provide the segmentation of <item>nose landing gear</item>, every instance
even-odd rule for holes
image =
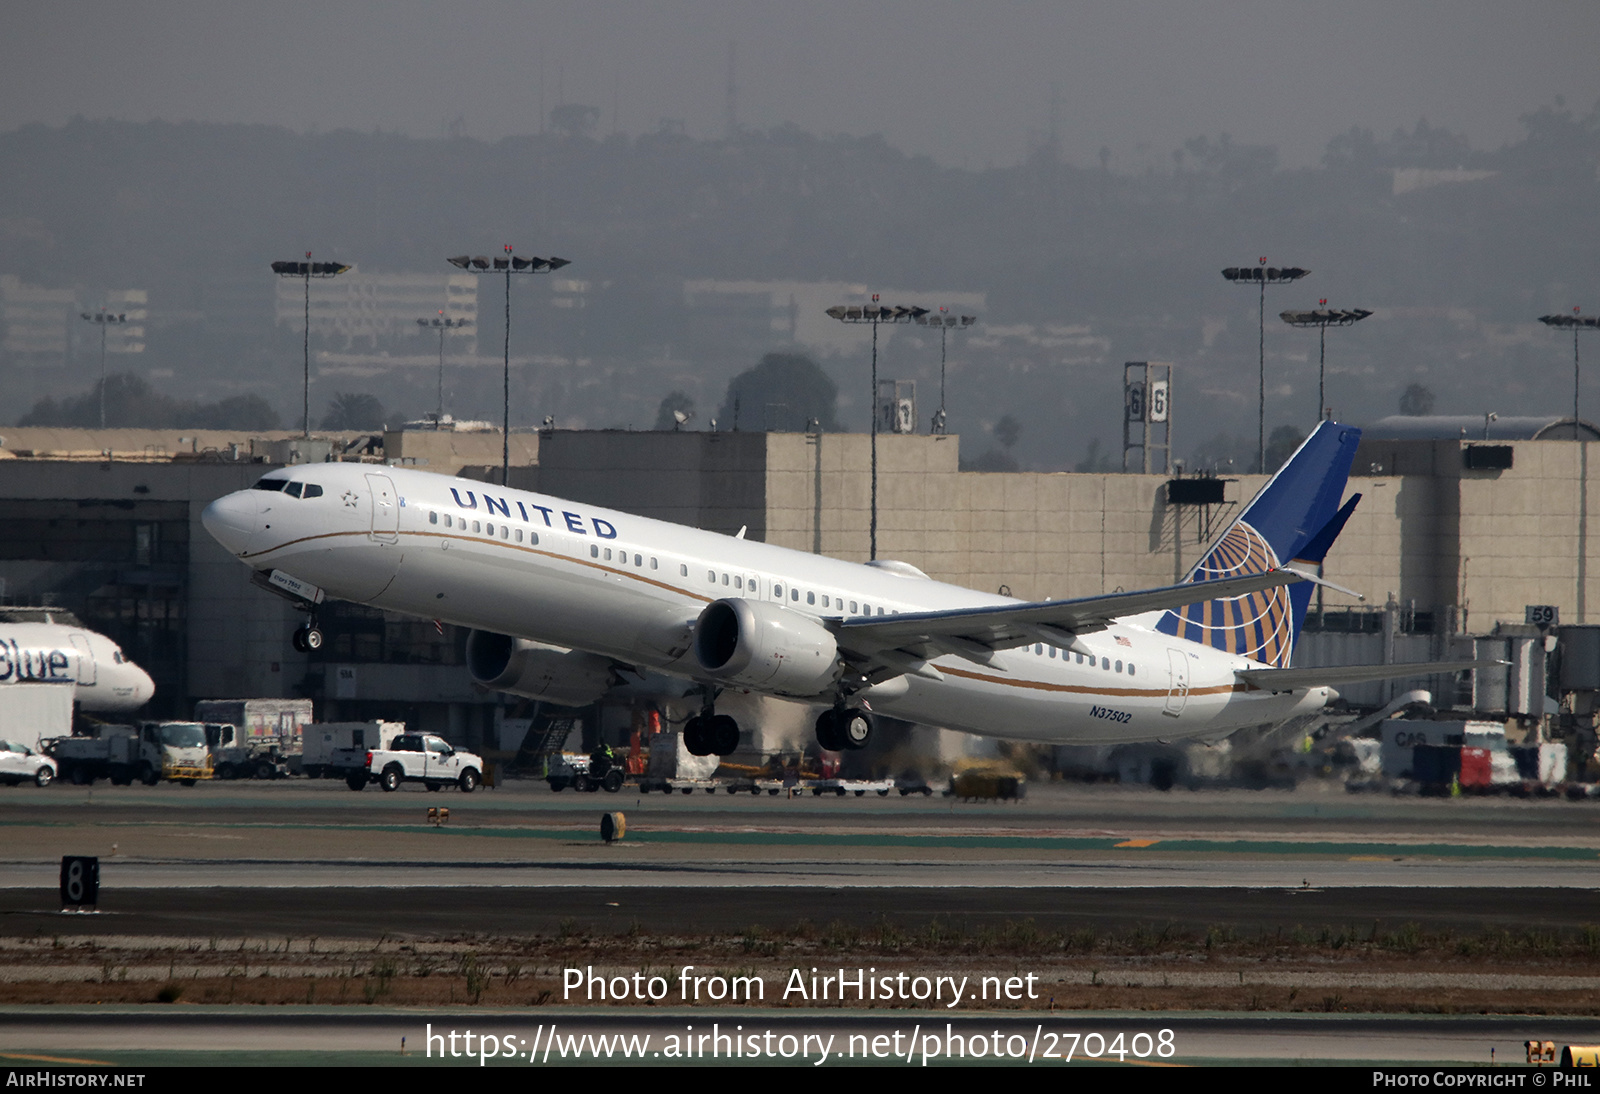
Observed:
[[[295,650],[303,653],[316,651],[322,648],[324,640],[324,636],[314,618],[295,631],[292,638],[292,645]]]

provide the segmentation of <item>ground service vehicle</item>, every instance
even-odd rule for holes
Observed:
[[[54,760],[35,751],[22,743],[0,739],[0,780],[12,786],[31,780],[40,787],[48,786],[56,777],[57,765]]]
[[[204,700],[195,705],[195,719],[207,724],[207,736],[216,777],[223,779],[246,778],[274,778],[289,774],[298,765],[302,747],[302,728],[313,718],[313,705],[310,699],[240,699],[236,700]]]
[[[406,781],[422,782],[430,790],[438,790],[447,785],[456,785],[464,792],[472,792],[482,780],[483,760],[475,754],[456,750],[442,738],[429,734],[404,734],[395,738],[389,749],[375,749],[368,753],[366,771],[353,774],[346,779],[352,790],[361,790],[368,781],[376,781],[386,791],[395,791]]]
[[[371,750],[389,750],[396,738],[405,733],[405,723],[373,720],[368,722],[316,723],[303,727],[302,772],[312,778],[347,778],[361,775],[364,784],[368,764],[367,753]]]
[[[87,785],[99,778],[107,778],[116,785],[129,785],[136,779],[150,786],[164,779],[192,785],[198,780],[213,778],[213,767],[203,725],[196,722],[142,722],[138,728],[116,725],[96,725],[93,735],[57,738],[48,743],[49,754],[55,759],[61,776],[74,784]]]

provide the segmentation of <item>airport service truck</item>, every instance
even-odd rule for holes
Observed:
[[[385,791],[395,791],[405,782],[422,782],[431,792],[455,784],[464,792],[472,792],[482,780],[483,760],[475,754],[457,750],[441,738],[430,734],[403,734],[396,737],[388,749],[374,749],[367,754],[366,771],[351,774],[346,781],[351,789],[359,791],[370,781],[377,781]]]
[[[195,704],[195,720],[207,725],[207,738],[216,777],[223,779],[248,778],[275,778],[291,774],[300,763],[303,727],[313,720],[313,705],[311,699],[237,699],[233,700],[204,700]]]
[[[96,725],[91,735],[57,738],[41,744],[57,763],[61,777],[77,785],[89,785],[99,778],[107,778],[115,785],[129,785],[136,779],[149,786],[166,779],[192,786],[199,780],[212,778],[213,770],[203,725],[196,722],[146,722],[136,727],[117,725]]]
[[[405,723],[374,720],[368,722],[314,723],[303,728],[302,771],[310,778],[360,779],[358,789],[367,783],[368,752],[390,750],[395,739],[406,732]]]

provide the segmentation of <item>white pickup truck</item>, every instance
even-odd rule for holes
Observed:
[[[367,779],[378,783],[386,791],[395,791],[406,781],[423,782],[429,791],[437,791],[447,785],[456,785],[464,792],[472,792],[482,780],[483,760],[475,754],[457,750],[441,738],[430,734],[403,734],[395,738],[388,749],[373,750],[367,753]],[[354,776],[349,783],[353,789],[360,789]]]

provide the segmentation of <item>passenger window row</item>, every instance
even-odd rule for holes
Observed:
[[[1033,651],[1036,656],[1046,656],[1053,658],[1059,656],[1065,663],[1076,659],[1076,663],[1081,665],[1087,663],[1090,667],[1094,667],[1097,659],[1093,654],[1086,658],[1084,654],[1063,650],[1058,651],[1058,647],[1035,644]],[[1102,657],[1098,659],[1102,670],[1136,675],[1136,666],[1130,661],[1125,664],[1121,659],[1113,661],[1110,657]]]
[[[442,515],[443,526],[485,535],[519,543],[523,541],[523,529],[506,526],[455,517],[447,513]],[[642,569],[646,567],[646,557],[641,553],[590,544],[589,551],[591,558],[606,562],[613,562]],[[742,592],[759,593],[759,583],[756,577],[707,569],[707,583]],[[824,593],[820,595],[820,606],[841,612],[853,615],[874,615],[874,605]],[[818,606],[819,593],[806,591],[804,595],[807,606]],[[785,584],[778,582],[773,585],[773,598],[783,600]],[[798,588],[789,586],[789,600],[794,603],[800,602],[802,594]],[[660,570],[659,557],[648,555],[648,569]],[[441,513],[430,510],[428,518],[430,524],[441,524]],[[689,564],[679,563],[680,577],[689,577]],[[535,545],[540,543],[538,533],[529,531],[528,542]],[[876,610],[878,616],[886,615],[886,609],[880,605]],[[887,614],[899,614],[893,610],[887,610]]]
[[[442,517],[442,523],[444,527],[500,539],[507,542],[514,542],[520,544],[524,542],[524,530],[503,524],[486,523],[461,517],[454,517],[446,512]],[[527,543],[537,546],[540,542],[539,534],[531,530],[526,533]],[[441,522],[440,512],[429,510],[428,523],[438,526]]]

